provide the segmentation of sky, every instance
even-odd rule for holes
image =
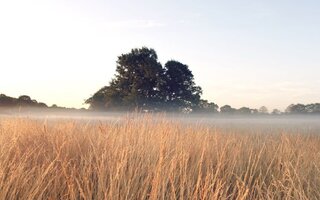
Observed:
[[[187,64],[194,74],[196,84],[203,88],[203,98],[216,103],[220,106],[228,104],[236,108],[244,106],[258,108],[263,105],[269,108],[285,109],[290,103],[311,103],[320,102],[320,1],[312,0],[230,0],[226,1],[210,0],[193,1],[189,0],[89,0],[9,0],[0,0],[0,93],[16,97],[25,94],[50,105],[55,104],[62,106],[79,108],[87,106],[82,103],[101,87],[107,85],[115,73],[117,56],[143,46],[155,49],[162,64],[171,59]]]

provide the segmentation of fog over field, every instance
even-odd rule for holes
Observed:
[[[304,132],[320,134],[320,115],[281,115],[277,116],[271,115],[256,115],[252,116],[244,115],[194,114],[168,113],[145,113],[123,112],[105,112],[59,111],[51,111],[49,112],[41,111],[34,109],[36,110],[29,110],[26,112],[0,112],[0,118],[22,118],[33,119],[43,121],[65,121],[63,120],[85,123],[119,123],[128,119],[132,119],[138,121],[142,120],[146,116],[151,117],[156,120],[163,120],[169,122],[180,123],[186,126],[204,126],[202,125],[219,129],[234,131],[262,131],[270,133],[293,132]]]

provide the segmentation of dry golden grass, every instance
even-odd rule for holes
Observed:
[[[203,126],[195,126],[185,127],[181,124],[168,122],[147,117],[143,117],[138,120],[127,119],[120,123],[95,123],[87,124],[77,121],[59,121],[43,122],[25,119],[0,119],[0,199],[143,199],[320,199],[320,139],[318,135],[305,133],[297,134],[286,133],[278,134],[248,133],[226,132]]]

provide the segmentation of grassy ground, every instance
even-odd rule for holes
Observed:
[[[163,119],[156,119],[146,116],[137,120],[129,118],[120,123],[86,123],[74,121],[60,121],[42,122],[38,120],[18,119],[0,119],[0,199],[134,199],[320,199],[320,136],[309,132],[264,134],[263,130],[255,132],[248,132],[226,131],[199,125],[190,125],[168,122]]]

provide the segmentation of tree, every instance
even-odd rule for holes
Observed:
[[[268,108],[265,106],[261,106],[258,111],[260,114],[268,114]]]
[[[195,108],[199,105],[200,101],[200,97],[202,93],[201,87],[195,85],[194,81],[194,77],[188,66],[177,61],[171,60],[166,63],[164,68],[164,83],[162,89],[168,106],[175,109],[181,109],[187,107],[191,108]]]
[[[289,105],[286,109],[286,113],[291,114],[300,114],[307,113],[306,106],[302,104],[293,104]]]
[[[230,105],[224,105],[226,106],[222,106],[220,109],[220,112],[223,113],[228,114],[232,114],[236,112],[236,109],[231,107]]]
[[[309,104],[305,106],[305,109],[307,113],[318,114],[320,113],[320,103],[317,103],[313,104]]]
[[[281,113],[282,112],[278,109],[272,109],[274,110],[270,113],[273,115],[280,115]]]
[[[17,99],[15,98],[10,97],[5,95],[6,94],[0,94],[0,106],[15,106],[17,103]]]
[[[216,104],[212,102],[208,102],[207,100],[200,100],[199,105],[197,109],[195,111],[199,112],[210,113],[217,113],[218,111],[219,106]]]
[[[120,97],[120,93],[116,93],[114,89],[112,87],[108,86],[104,86],[99,90],[91,97],[84,102],[91,105],[90,106],[91,109],[100,110],[104,109],[110,105],[110,104],[115,105],[116,105],[117,96],[118,97]],[[114,94],[116,95],[111,95]],[[112,93],[113,92],[115,93]]]
[[[251,109],[251,114],[258,114],[259,112],[259,110],[257,109]]]
[[[308,105],[300,104],[292,104],[286,108],[286,113],[291,114],[319,114],[320,112],[320,104],[318,103],[314,103],[316,104],[306,104]]]
[[[162,83],[163,69],[154,50],[144,47],[140,49],[132,49],[131,53],[123,54],[118,57],[116,72],[115,78],[111,81],[109,86],[103,87],[85,102],[90,104],[91,108],[104,108],[133,109],[138,108],[145,109],[158,106],[161,102],[160,86]]]
[[[18,100],[22,102],[31,102],[32,100],[30,99],[32,98],[26,95],[22,95],[18,97]]]
[[[250,108],[246,107],[242,107],[236,111],[238,112],[236,113],[243,114],[251,114],[252,112],[252,110]]]
[[[10,97],[3,94],[0,94],[0,106],[5,107],[17,107],[15,106],[24,107],[30,107],[28,106],[37,107],[43,107],[41,108],[47,107],[47,105],[43,103],[37,101],[33,99],[29,96],[25,95],[22,95],[17,98]]]
[[[111,85],[116,91],[122,93],[121,96],[122,103],[125,107],[134,108],[147,108],[156,107],[161,102],[161,98],[160,89],[162,83],[163,69],[161,65],[158,61],[157,53],[152,49],[144,48],[138,49],[133,49],[130,54],[125,54],[121,55],[118,59],[117,73],[116,78]]]
[[[133,49],[130,53],[124,54],[118,57],[116,72],[115,76],[111,81],[108,86],[104,86],[88,99],[84,102],[90,104],[90,108],[95,109],[123,110],[144,109],[164,109],[168,107],[175,110],[181,110],[184,108],[196,108],[199,104],[202,91],[200,87],[195,85],[193,74],[188,68],[188,66],[176,61],[168,61],[163,69],[162,65],[158,62],[158,58],[155,50],[144,47],[140,49]]]
[[[39,102],[37,106],[41,108],[47,108],[48,107],[47,104],[43,103],[44,102]]]
[[[36,106],[38,104],[37,101],[31,99],[31,97],[26,95],[21,95],[20,97],[19,95],[17,102],[18,100],[18,105],[21,106]]]

